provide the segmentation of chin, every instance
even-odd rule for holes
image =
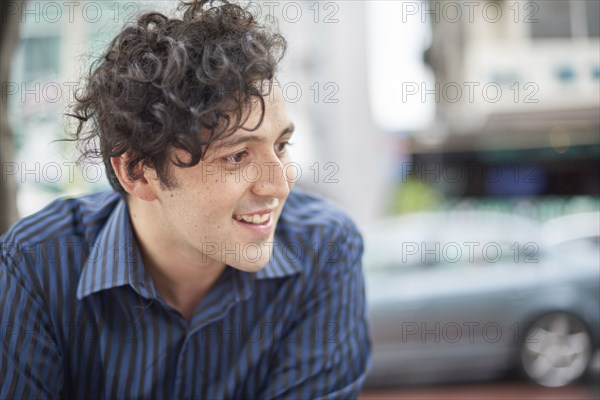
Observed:
[[[245,272],[251,272],[249,273],[257,272],[265,267],[268,263],[269,259],[263,260],[262,258],[255,261],[241,260],[237,263],[230,263],[229,265],[232,267]]]
[[[265,267],[267,263],[258,263],[246,264],[242,263],[237,265],[229,264],[229,265],[234,268],[241,271],[250,273],[254,273],[259,271]]]
[[[268,263],[272,254],[272,248],[266,244],[261,246],[249,246],[244,248],[236,262],[229,264],[235,268],[247,272],[256,272],[264,268]]]

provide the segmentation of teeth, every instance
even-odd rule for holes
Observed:
[[[235,219],[239,221],[243,221],[247,223],[258,224],[262,224],[266,222],[269,219],[270,213],[269,213],[261,215],[257,214],[256,214],[248,216],[235,216]]]

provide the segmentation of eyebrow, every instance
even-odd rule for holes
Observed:
[[[236,138],[228,140],[229,139],[224,139],[219,145],[220,148],[227,148],[236,146],[243,143],[250,142],[261,142],[265,140],[265,136],[253,135],[246,135],[244,136],[240,136]],[[289,133],[293,133],[295,129],[294,123],[291,123],[279,134],[278,139],[285,135]]]

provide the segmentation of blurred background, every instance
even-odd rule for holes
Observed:
[[[260,20],[277,24],[290,44],[278,78],[297,130],[292,151],[299,168],[299,186],[326,195],[347,210],[363,230],[366,244],[365,270],[374,343],[374,366],[365,397],[421,396],[430,385],[462,384],[433,393],[482,393],[514,390],[519,395],[595,398],[598,394],[600,316],[600,258],[598,234],[600,225],[600,0],[352,1],[297,1],[243,1]],[[144,10],[174,11],[177,1],[10,1],[2,3],[0,135],[1,186],[0,233],[17,219],[39,210],[55,198],[109,189],[102,165],[76,163],[78,155],[70,142],[53,142],[74,128],[64,115],[83,74],[120,28]],[[499,380],[489,386],[463,382]]]

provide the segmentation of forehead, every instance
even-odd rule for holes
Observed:
[[[272,91],[267,95],[263,97],[264,107],[264,114],[259,100],[252,101],[246,109],[243,116],[243,125],[236,130],[227,134],[213,143],[214,147],[230,147],[247,140],[258,141],[275,139],[284,134],[294,132],[294,126],[288,114],[285,102],[279,88],[274,86]]]
[[[268,142],[272,140],[276,140],[287,134],[292,134],[295,128],[294,124],[290,122],[289,124],[281,129],[262,134],[254,132],[248,133],[240,133],[234,134],[216,143],[217,148],[231,148],[243,143],[253,142],[255,143]]]
[[[260,124],[260,126],[257,130],[263,127],[270,129],[275,127],[278,125],[289,124],[289,118],[285,101],[281,92],[281,88],[274,83],[267,95],[263,96],[262,99],[264,106],[264,117],[262,114],[260,99],[254,99],[244,111],[247,121],[241,129],[243,131],[252,130]],[[261,122],[261,116],[263,117]]]

